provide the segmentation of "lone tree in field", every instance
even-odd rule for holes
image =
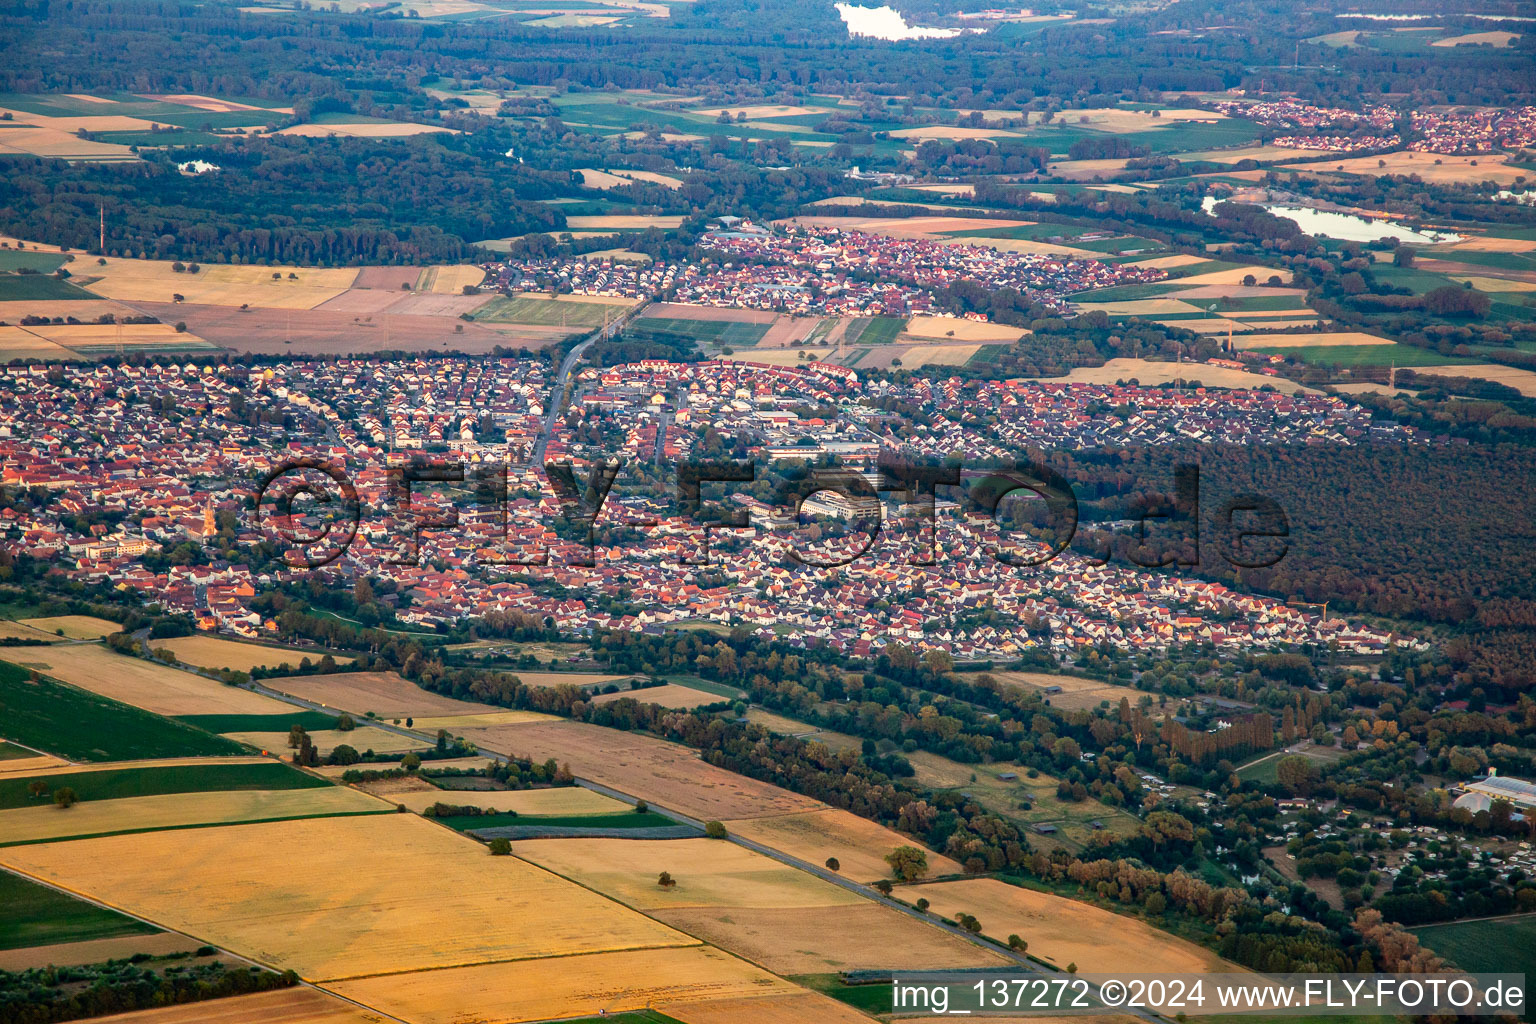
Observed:
[[[967,931],[973,934],[979,934],[982,928],[981,924],[977,918],[970,914],[966,913],[961,913],[956,915],[956,920],[959,925]]]
[[[828,857],[825,862],[826,868],[835,872],[840,870],[840,861],[835,857]]]
[[[509,840],[505,838],[498,838],[492,840],[489,847],[490,854],[494,856],[506,856],[511,854],[512,850],[511,844]]]
[[[413,772],[419,769],[421,765],[421,759],[419,754],[412,752],[407,754],[402,758],[401,767],[408,772]]]
[[[927,873],[928,865],[925,851],[909,845],[904,845],[896,848],[884,858],[891,868],[894,877],[905,882],[914,881]]]
[[[648,812],[648,804],[645,800],[641,799],[636,802],[634,808],[634,812],[643,814]]]
[[[1017,934],[1010,934],[1007,940],[1009,948],[1014,951],[1019,953],[1023,953],[1027,950],[1028,942]]]
[[[336,720],[334,728],[338,731],[353,731],[356,727],[355,721],[350,715],[342,714]]]
[[[662,871],[659,875],[657,883],[659,887],[665,888],[669,888],[673,887],[677,884],[675,880],[668,871]]]
[[[724,825],[718,821],[710,821],[705,824],[704,833],[707,838],[716,839],[726,839],[728,835],[727,831]]]
[[[883,895],[887,896],[891,895],[893,888],[892,883],[886,879],[879,879],[873,883],[874,888]]]
[[[66,809],[72,807],[78,802],[78,798],[74,790],[69,787],[61,787],[53,792],[53,800],[55,805],[60,808]]]
[[[33,799],[39,798],[46,794],[48,790],[47,784],[39,780],[34,780],[28,784],[29,797]]]

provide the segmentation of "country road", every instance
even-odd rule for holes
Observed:
[[[570,350],[559,366],[551,391],[550,401],[544,425],[530,454],[529,465],[537,466],[542,464],[546,448],[561,415],[564,411],[565,398],[575,367],[592,343],[598,340],[615,336],[629,321],[633,319],[649,305],[649,300],[643,300],[612,322],[598,329]]]

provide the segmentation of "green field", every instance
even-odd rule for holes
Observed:
[[[767,332],[769,324],[722,320],[698,320],[685,318],[643,317],[632,324],[626,333],[639,337],[666,335],[688,337],[699,343],[709,343],[722,347],[745,348],[755,346]]]
[[[81,801],[102,800],[181,793],[250,790],[281,790],[325,787],[331,785],[328,781],[302,772],[278,761],[256,763],[172,765],[59,773],[36,777],[51,790],[68,786]],[[0,809],[39,806],[47,797],[34,797],[27,790],[34,777],[0,778]]]
[[[1536,914],[1522,915],[1475,921],[1432,925],[1410,929],[1423,944],[1468,972],[1524,973],[1528,979],[1536,979]]]
[[[16,949],[43,945],[157,933],[158,929],[107,909],[94,906],[7,872],[0,870],[0,949]]]
[[[902,318],[886,317],[873,317],[871,318],[858,318],[849,324],[845,336],[845,345],[873,346],[892,343],[906,326],[906,320]]]
[[[172,757],[215,756],[244,753],[242,746],[191,726],[51,681],[29,682],[28,670],[0,661],[0,728],[8,739],[76,761],[104,761]]]
[[[216,142],[218,137],[202,131],[178,127],[176,130],[158,131],[119,131],[95,133],[93,137],[102,142],[122,145],[148,147],[159,147],[204,145]]]
[[[480,308],[472,315],[476,321],[581,328],[598,327],[603,324],[605,315],[611,320],[621,315],[625,307],[610,304],[558,301],[547,299],[523,297],[512,298],[498,297]]]
[[[60,253],[42,252],[30,250],[0,249],[0,271],[13,272],[20,269],[34,270],[42,274],[50,274],[64,264],[66,256]]]
[[[273,715],[213,715],[179,716],[176,720],[211,733],[252,732],[286,732],[295,725],[301,726],[307,731],[322,731],[334,729],[336,717],[317,711],[297,711],[291,714]]]
[[[1429,366],[1464,364],[1475,362],[1471,359],[1442,355],[1433,351],[1403,344],[1344,346],[1263,347],[1262,336],[1254,336],[1255,345],[1249,350],[1267,354],[1292,355],[1308,363],[1323,365],[1352,366]]]
[[[790,976],[789,980],[805,988],[821,993],[871,1015],[889,1014],[892,1009],[892,989],[889,984],[877,983],[853,985],[845,983],[837,973],[812,975]]]
[[[79,299],[90,299],[96,297],[82,289],[49,274],[0,274],[0,301]]]

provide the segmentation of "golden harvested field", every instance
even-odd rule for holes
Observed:
[[[498,713],[506,710],[491,705],[459,700],[427,691],[394,672],[345,672],[325,675],[280,677],[263,681],[263,685],[271,689],[356,715],[365,715],[371,711],[383,719]]]
[[[991,343],[1015,341],[1025,333],[1022,329],[999,324],[979,322],[956,317],[914,316],[909,321],[903,333],[916,337],[942,339],[952,337],[956,341]]]
[[[571,231],[612,229],[617,230],[643,230],[654,227],[659,228],[678,228],[684,218],[680,215],[631,215],[600,215],[567,217],[567,225]]]
[[[0,775],[22,774],[27,775],[38,774],[47,769],[68,766],[68,762],[62,759],[47,755],[32,757],[0,759]]]
[[[205,341],[190,331],[178,332],[172,324],[134,324],[112,325],[89,324],[40,325],[24,328],[49,342],[68,348],[111,346],[121,345],[126,350],[141,348],[197,346]]]
[[[1419,368],[1418,373],[1482,379],[1493,381],[1514,388],[1526,397],[1536,397],[1536,371],[1495,364],[1462,364]]]
[[[438,126],[413,123],[337,123],[317,124],[307,123],[280,129],[276,134],[316,137],[338,136],[362,138],[398,138],[433,133],[457,133],[456,130]]]
[[[609,172],[593,168],[581,168],[577,169],[583,176],[583,183],[586,187],[603,190],[625,187],[631,184],[629,180]]]
[[[26,154],[42,157],[51,157],[82,161],[134,161],[138,158],[127,145],[82,140],[71,132],[60,129],[9,122],[0,125],[0,154]]]
[[[493,762],[491,758],[480,756],[432,761],[430,764],[433,769],[453,767],[467,769],[480,769]],[[414,791],[420,788],[417,784],[423,780],[406,777],[401,779],[381,781],[391,781],[398,784],[398,788],[386,788],[370,784],[371,788],[366,791],[378,793]],[[356,766],[320,766],[311,770],[316,774],[332,779],[340,779],[348,770],[354,770]]]
[[[1270,162],[1284,160],[1294,160],[1298,153],[1313,155],[1328,150],[1299,150],[1295,148],[1266,145],[1259,145],[1230,149],[1219,149],[1179,154],[1179,159],[1187,163],[1201,161],[1231,165],[1250,159],[1260,162]],[[1308,168],[1320,165],[1308,164]]]
[[[1129,158],[1104,158],[1100,159],[1064,160],[1050,164],[1049,170],[1052,174],[1069,180],[1086,181],[1123,171]]]
[[[19,620],[22,624],[55,636],[61,631],[65,638],[77,640],[95,640],[122,630],[122,626],[118,623],[90,616],[78,615],[67,615]]]
[[[1511,47],[1517,39],[1521,38],[1520,34],[1506,31],[1486,31],[1460,35],[1438,40],[1432,43],[1433,47],[1445,48],[1466,45],[1487,45],[1497,48]]]
[[[551,757],[570,765],[574,774],[701,820],[724,820],[820,809],[824,804],[706,763],[688,748],[661,740],[578,722],[561,722],[464,730],[464,736],[484,749],[527,756],[541,761]]]
[[[171,933],[159,933],[47,945],[0,951],[0,971],[15,972],[52,965],[61,967],[102,963],[112,959],[125,959],[141,952],[159,955],[193,951],[201,945],[196,939]]]
[[[513,710],[504,710],[496,712],[481,714],[418,718],[414,720],[414,728],[420,731],[433,732],[439,729],[457,730],[467,728],[555,721],[561,720],[556,716],[531,711]]]
[[[1305,392],[1312,394],[1313,390],[1286,379],[1203,364],[1156,362],[1140,359],[1118,357],[1107,361],[1102,367],[1077,367],[1064,377],[1038,378],[1034,379],[1106,384],[1121,380],[1135,379],[1145,385],[1194,380],[1199,380],[1204,386],[1247,389],[1269,385],[1286,393]]]
[[[799,116],[809,114],[831,114],[836,112],[834,108],[817,106],[773,105],[749,105],[738,107],[717,107],[694,110],[689,113],[707,116],[716,117],[723,112],[729,113],[734,120],[737,114],[744,113],[749,120]]]
[[[147,98],[189,106],[212,112],[223,112],[246,111],[277,114],[293,114],[292,107],[260,107],[229,100],[221,99],[200,94],[143,94]]]
[[[733,354],[718,354],[714,358],[728,362],[749,363],[791,367],[804,365],[814,360],[803,360],[798,357],[798,350],[793,348],[763,350],[756,348],[736,349]]]
[[[591,701],[596,704],[610,703],[626,697],[631,698],[642,704],[653,704],[672,709],[688,709],[721,702],[725,698],[688,687],[674,684],[667,684],[662,686],[633,690],[621,690],[615,693],[595,696]]]
[[[1083,125],[1102,131],[1117,133],[1127,133],[1175,127],[1181,123],[1215,123],[1227,119],[1226,114],[1198,109],[1171,108],[1158,110],[1155,118],[1152,111],[1108,108],[1104,109],[1064,110],[1057,113],[1057,120],[1071,126]],[[1041,119],[1040,113],[1030,114],[1032,122],[1039,123]]]
[[[960,140],[1006,138],[1017,137],[1017,132],[1004,128],[967,127],[944,125],[926,125],[926,126],[898,129],[889,133],[892,138],[923,140]]]
[[[1454,276],[1453,280],[1463,283],[1471,284],[1474,288],[1482,291],[1498,293],[1507,292],[1527,292],[1536,291],[1536,282],[1511,280],[1481,276]]]
[[[243,304],[260,307],[302,310],[310,309],[348,289],[358,272],[351,268],[309,268],[203,264],[197,273],[174,273],[171,262],[107,257],[105,267],[92,262],[78,272],[78,281],[98,295],[119,300],[171,302],[174,294],[181,294],[187,303],[238,307]]]
[[[1368,176],[1399,175],[1417,175],[1427,183],[1446,184],[1493,181],[1502,185],[1514,184],[1516,178],[1529,172],[1507,164],[1504,157],[1496,155],[1467,156],[1439,155],[1406,151],[1400,151],[1382,156],[1356,157],[1318,163],[1281,165],[1281,170],[1296,170],[1316,173],[1340,171],[1347,173]],[[1385,167],[1378,167],[1378,160],[1385,161]]]
[[[969,345],[920,345],[890,352],[891,358],[899,358],[904,367],[915,368],[927,365],[952,366],[963,366],[972,358],[981,346],[977,344]],[[879,365],[873,361],[861,361],[861,365]]]
[[[799,216],[786,221],[806,225],[819,225],[898,238],[933,238],[953,244],[979,244],[976,238],[954,238],[949,236],[954,232],[1026,226],[1035,222],[1021,219],[1006,219],[942,216],[899,218],[871,216]]]
[[[488,858],[482,845],[413,815],[383,815],[328,818],[141,834],[0,849],[0,863],[246,955],[314,980],[578,953],[692,944],[694,940],[513,857]],[[274,862],[275,851],[301,852]]]
[[[867,819],[836,808],[819,811],[725,822],[729,831],[820,868],[830,856],[839,860],[839,874],[855,881],[868,882],[891,876],[890,868],[883,858],[899,845],[922,846],[918,842]],[[962,872],[961,864],[939,853],[928,851],[929,876],[939,876]]]
[[[1326,347],[1392,345],[1392,341],[1360,332],[1344,332],[1316,333],[1300,332],[1292,334],[1263,334],[1243,339],[1237,348],[1272,347],[1282,348],[1297,347]]]
[[[1147,316],[1202,312],[1202,308],[1178,299],[1168,298],[1147,299],[1096,303],[1077,303],[1079,309],[1086,312],[1100,310],[1112,316]]]
[[[1176,283],[1182,286],[1221,285],[1241,285],[1245,277],[1252,274],[1260,281],[1266,281],[1272,276],[1278,276],[1284,285],[1292,281],[1292,272],[1286,269],[1241,266],[1180,278]]]
[[[1063,693],[1047,695],[1046,699],[1053,706],[1072,709],[1097,707],[1100,700],[1109,699],[1113,705],[1122,697],[1133,693],[1127,688],[1091,679],[1048,673],[1000,670],[989,673],[1001,684],[1029,690],[1043,691],[1047,687],[1060,687]]]
[[[551,687],[563,685],[572,685],[580,687],[604,686],[610,683],[624,683],[634,677],[627,675],[610,675],[598,673],[531,671],[519,671],[514,673],[526,686],[541,687]]]
[[[428,740],[410,738],[394,732],[360,724],[352,731],[324,730],[309,731],[309,736],[322,757],[327,756],[339,745],[348,745],[360,752],[372,750],[378,753],[395,753],[424,750],[432,744]],[[288,751],[288,732],[253,732],[235,732],[224,734],[230,738],[268,752],[284,754]]]
[[[447,791],[434,788],[400,793],[391,796],[391,802],[403,804],[410,810],[418,813],[438,802],[469,804],[483,808],[532,815],[594,815],[629,812],[632,805],[581,787],[554,787],[556,788],[507,791]]]
[[[480,965],[455,969],[398,974],[347,981],[327,986],[337,993],[414,1024],[469,1024],[473,1022],[516,1022],[594,1016],[650,1007],[672,1014],[689,1003],[738,998],[771,999],[804,991],[720,950],[697,944],[681,948],[661,948]]]
[[[34,640],[39,640],[49,642],[62,642],[62,638],[51,632],[44,632],[11,620],[0,620],[0,638],[8,638]]]
[[[779,715],[755,707],[748,710],[747,717],[749,721],[781,734],[799,737],[824,744],[833,750],[860,749],[862,741],[857,737],[831,730],[817,728],[811,724]]]
[[[708,839],[658,840],[600,839],[532,839],[514,843],[514,854],[644,912],[689,907],[780,908],[847,907],[867,903],[855,893],[733,843]],[[656,883],[661,870],[670,872],[678,884],[665,890]]]
[[[380,1016],[313,988],[295,987],[275,991],[95,1018],[95,1024],[380,1024]]]
[[[611,24],[619,20],[619,15],[608,16],[584,14],[565,13],[527,21],[522,24],[533,26],[550,28],[589,27],[599,27]]]
[[[485,273],[480,267],[469,265],[442,265],[426,268],[417,283],[417,289],[443,295],[462,295],[464,286],[478,286],[484,281]]]
[[[1134,261],[1121,265],[1134,267],[1156,269],[1171,269],[1206,262],[1203,257],[1182,253]]]
[[[626,187],[638,181],[661,185],[670,189],[679,189],[684,182],[679,178],[654,172],[620,169],[610,171],[593,168],[580,168],[584,183],[587,187],[605,190]],[[674,140],[684,141],[694,138],[693,136],[670,136]]]
[[[845,1004],[816,992],[802,991],[789,994],[765,997],[712,1000],[672,1008],[670,1014],[685,1024],[808,1024],[873,1024],[873,1019]]]
[[[949,183],[951,184],[921,184],[906,186],[913,190],[952,196],[973,196],[975,192],[975,186],[971,184]]]
[[[276,715],[292,713],[291,705],[185,671],[118,654],[100,645],[58,644],[43,648],[23,648],[11,658],[17,663],[94,693],[167,716],[218,714]]]
[[[211,670],[227,668],[247,672],[256,667],[275,667],[285,663],[297,668],[305,657],[316,663],[328,652],[306,651],[269,647],[205,635],[192,636],[152,641],[156,649],[169,649],[184,663]],[[344,655],[333,655],[334,660],[341,665],[351,664],[354,659]]]
[[[842,970],[883,969],[909,970],[1008,966],[1011,960],[888,907],[867,901],[851,906],[802,908],[784,907],[707,907],[652,911],[654,917],[782,975],[825,973]]]
[[[30,359],[61,360],[79,358],[76,354],[35,334],[29,329],[12,326],[0,326],[0,361],[8,361],[12,359]]]
[[[1470,237],[1446,247],[1453,252],[1459,250],[1490,252],[1503,252],[1516,253],[1536,250],[1536,239],[1528,239],[1506,238],[1484,235]]]
[[[932,883],[901,888],[901,896],[910,902],[927,897],[932,913],[951,918],[960,913],[971,913],[980,920],[985,934],[1000,938],[1016,932],[1029,942],[1029,954],[1064,968],[1074,962],[1081,973],[1109,972],[1157,974],[1200,973],[1241,970],[1204,948],[1155,929],[1140,920],[1111,913],[1090,904],[1011,885],[995,879],[969,879],[952,882]]]
[[[49,805],[0,810],[0,835],[6,843],[60,839],[140,829],[174,829],[192,825],[245,822],[267,819],[390,811],[389,805],[349,788],[332,787],[276,791],[239,791],[171,794],[96,801],[85,800],[66,810]]]

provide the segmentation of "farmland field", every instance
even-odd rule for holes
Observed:
[[[622,312],[622,307],[598,301],[558,301],[546,298],[520,296],[515,298],[495,298],[475,311],[473,317],[477,322],[523,324],[572,328],[589,328],[602,326],[605,318],[613,319]]]
[[[797,993],[795,986],[717,949],[695,944],[689,946],[591,953],[387,975],[341,981],[327,986],[337,993],[416,1024],[461,1024],[468,1021],[522,1022],[616,1013],[650,1007],[674,1016],[692,1003],[729,998],[772,999]]]
[[[138,934],[121,937],[46,944],[11,950],[0,950],[0,971],[20,971],[52,965],[57,967],[97,964],[113,959],[129,958],[141,953],[157,956],[194,951],[202,944],[186,936],[163,932],[156,934]]]
[[[869,1024],[871,1019],[850,1006],[815,992],[803,991],[788,994],[764,997],[720,999],[674,1007],[673,1012],[682,1024],[803,1024],[807,1022],[826,1024]]]
[[[512,857],[488,858],[482,845],[410,815],[362,815],[133,835],[3,848],[0,862],[91,895],[311,979],[332,979],[609,950],[691,945],[694,940]],[[302,850],[304,855],[285,859],[279,883],[272,873],[272,856],[277,850]],[[508,920],[537,921],[539,927],[508,929]]]
[[[532,840],[513,844],[515,854],[645,912],[681,907],[790,908],[858,906],[868,901],[845,889],[733,843],[701,838],[688,840],[561,839]],[[660,871],[669,871],[678,883],[667,890],[656,885]]]
[[[68,615],[18,620],[23,624],[48,634],[53,634],[76,640],[95,640],[122,630],[122,626],[116,622],[83,615]]]
[[[245,266],[228,264],[202,265],[197,273],[175,272],[170,261],[137,260],[108,257],[104,266],[93,260],[77,274],[82,284],[97,295],[127,301],[143,300],[170,302],[174,294],[181,294],[186,302],[230,306],[248,305],[287,309],[309,309],[346,290],[356,275],[356,269]]]
[[[635,321],[628,330],[640,336],[663,334],[690,337],[696,342],[707,342],[722,346],[747,348],[758,344],[768,332],[768,324],[733,320],[678,317],[645,316]]]
[[[1458,967],[1467,972],[1523,972],[1529,979],[1536,976],[1536,915],[1526,915],[1433,925],[1410,929],[1423,945],[1452,961]]]
[[[627,813],[632,810],[631,805],[585,788],[571,786],[529,790],[456,792],[437,789],[407,792],[391,796],[391,802],[403,804],[412,811],[419,812],[437,802],[464,804],[468,803],[487,809],[516,812],[520,815],[551,816],[597,815]]]
[[[660,806],[703,820],[721,820],[822,809],[824,804],[706,763],[687,748],[658,739],[577,722],[557,722],[463,730],[462,736],[483,748],[545,760],[551,757],[570,765],[575,774]]]
[[[866,901],[854,905],[826,907],[701,907],[651,911],[654,917],[780,974],[805,974],[847,970],[935,970],[953,968],[1004,968],[1012,962],[1000,955],[883,905]]]
[[[369,726],[364,721],[351,730],[316,730],[308,733],[320,756],[327,756],[340,745],[347,745],[360,752],[373,751],[381,754],[424,750],[430,745],[428,740],[414,738],[391,731]],[[287,729],[273,731],[234,731],[225,735],[229,738],[261,750],[281,753],[287,750],[289,734]]]
[[[134,707],[47,680],[31,683],[25,670],[0,661],[0,703],[6,711],[0,727],[4,737],[81,762],[156,757],[190,756],[243,753],[234,743]],[[36,649],[20,648],[6,652],[12,656],[32,658]]]
[[[317,990],[300,986],[286,989],[95,1018],[96,1024],[379,1024],[379,1015]]]
[[[31,946],[112,938],[121,936],[154,934],[158,929],[112,911],[89,904],[8,872],[0,872],[0,949],[17,949]]]
[[[7,777],[0,780],[0,809],[34,808],[41,799],[27,793],[27,784],[35,779],[45,782],[49,790],[66,786],[74,789],[83,806],[89,801],[110,801],[127,798],[177,794],[253,790],[330,789],[328,783],[284,764],[267,759],[250,758],[229,763],[217,762],[170,763],[131,767],[54,771],[30,777]]]
[[[657,687],[649,687],[636,690],[621,690],[615,693],[599,695],[593,698],[593,702],[598,704],[607,703],[623,698],[631,698],[642,704],[652,704],[675,709],[685,709],[720,703],[721,697],[672,683]]]
[[[493,706],[445,697],[419,687],[394,672],[347,672],[341,673],[263,679],[263,685],[273,690],[318,703],[333,709],[362,715],[373,712],[383,719],[497,713],[506,710]],[[291,705],[277,704],[280,711],[291,711]]]
[[[990,879],[971,879],[901,887],[898,894],[910,903],[925,897],[931,902],[931,913],[951,918],[960,913],[971,913],[981,921],[984,933],[1001,939],[1014,932],[1028,938],[1030,955],[1063,968],[1074,962],[1082,973],[1119,971],[1129,973],[1201,973],[1236,970],[1213,952],[1153,928],[1138,919],[1117,915],[1092,905]]]
[[[738,820],[727,823],[728,830],[820,868],[830,856],[839,860],[839,874],[857,881],[868,882],[891,876],[890,868],[883,858],[899,845],[917,845],[913,840],[869,820],[838,809],[828,808],[824,810],[787,815]],[[930,850],[927,854],[930,875],[937,876],[961,872],[961,864]]]
[[[356,814],[391,813],[395,808],[356,790],[329,786],[286,790],[236,790],[135,797],[111,800],[85,800],[66,810],[47,805],[0,810],[0,844],[26,843],[136,831],[175,829],[192,826]]]
[[[235,714],[283,714],[293,710],[290,705],[181,670],[116,653],[99,645],[56,645],[40,648],[25,648],[11,654],[13,662],[100,695],[162,715]]]
[[[203,635],[152,641],[153,648],[171,650],[179,661],[206,669],[215,670],[227,668],[247,672],[256,667],[266,668],[277,667],[287,664],[297,668],[305,657],[314,662],[324,655],[311,651],[301,651],[270,647]],[[352,664],[351,657],[331,655],[338,665]]]

